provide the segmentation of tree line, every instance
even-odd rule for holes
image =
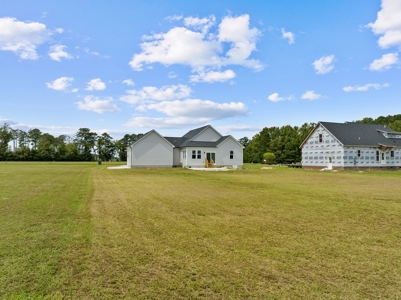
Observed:
[[[288,125],[280,127],[266,127],[260,132],[255,135],[249,140],[246,136],[238,140],[244,147],[244,162],[251,163],[258,163],[266,161],[271,163],[288,164],[300,162],[302,159],[302,152],[299,147],[311,131],[316,125],[315,123],[304,123],[301,127]],[[396,131],[401,132],[401,114],[396,114],[398,115],[381,116],[375,119],[368,117],[352,122],[368,124],[381,124],[386,125]]]
[[[32,129],[25,131],[18,129],[12,129],[6,122],[0,129],[0,161],[8,161],[90,161],[99,160],[108,161],[115,158],[121,161],[126,161],[127,157],[126,147],[130,145],[143,136],[143,134],[126,134],[121,140],[114,140],[108,133],[98,134],[92,131],[88,128],[80,128],[76,134],[72,137],[67,135],[60,135],[56,137],[48,133],[44,133],[37,129]]]
[[[80,128],[74,136],[62,135],[56,137],[48,133],[43,133],[38,129],[31,129],[26,132],[22,130],[10,128],[9,124],[4,124],[0,129],[0,160],[31,161],[87,161],[100,160],[107,161],[115,158],[121,161],[126,161],[127,157],[126,147],[130,145],[143,136],[143,134],[126,134],[121,140],[115,140],[107,133],[99,134],[91,132],[89,128]],[[316,124],[312,123],[305,123],[301,126],[266,127],[250,139],[246,136],[238,140],[244,147],[244,162],[253,163],[267,162],[284,164],[288,164],[300,162],[302,158],[299,147]],[[353,122],[369,124],[384,124],[396,131],[401,132],[401,114],[382,116],[375,119],[367,117]]]

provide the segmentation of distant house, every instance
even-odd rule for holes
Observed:
[[[127,166],[132,168],[151,167],[219,167],[226,166],[236,168],[242,168],[243,164],[243,147],[236,139],[229,135],[223,136],[211,126],[207,125],[190,131],[181,137],[164,137],[155,130],[149,131],[141,138],[127,148]]]
[[[366,124],[362,124],[350,122],[342,123],[319,122],[300,146],[302,150],[302,168],[319,169],[325,168],[332,169],[348,169],[352,168],[365,169],[401,169],[401,132],[396,132],[386,125]]]

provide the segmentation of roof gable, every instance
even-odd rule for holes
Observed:
[[[153,129],[153,130],[150,131],[144,134],[141,138],[134,142],[131,146],[132,147],[136,144],[142,141],[147,137],[152,134],[156,134],[157,135],[162,139],[166,141],[168,143],[173,147],[174,147],[174,144],[173,144],[168,140],[157,132],[157,131]]]
[[[392,133],[395,131],[389,127],[385,125],[356,123],[351,122],[341,123],[323,122],[319,122],[300,146],[301,148],[309,138],[316,130],[320,125],[336,138],[339,142],[345,146],[376,146],[380,145],[393,146],[401,146],[401,139],[387,138],[380,132],[383,131],[387,133]]]

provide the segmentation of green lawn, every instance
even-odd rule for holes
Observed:
[[[261,165],[245,165],[246,169],[226,172],[202,172],[183,169],[149,169],[107,170],[108,163],[101,166],[92,163],[0,163],[0,299],[114,299],[118,298],[145,299],[332,299],[401,298],[401,172],[323,172],[283,168],[261,169]]]

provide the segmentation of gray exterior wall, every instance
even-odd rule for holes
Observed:
[[[180,157],[180,149],[178,148],[174,148],[173,151],[173,166],[181,166]]]
[[[191,140],[196,141],[216,141],[220,139],[221,137],[221,135],[209,127],[210,128],[208,128],[193,139]]]
[[[155,132],[151,132],[136,143],[132,145],[131,158],[131,167],[173,167],[173,146],[163,138],[156,133]]]
[[[401,167],[401,149],[397,148],[393,149],[394,153],[394,157],[391,157],[389,150],[383,152],[378,147],[368,146],[344,146],[324,128],[320,125],[304,144],[302,148],[302,163],[303,167],[322,168],[328,167],[329,163],[329,157],[331,157],[333,169],[351,168],[360,167],[373,167],[377,168],[384,167]],[[319,134],[323,134],[323,141],[319,143]],[[379,151],[379,159],[377,162],[376,151]],[[382,158],[382,153],[384,153],[384,161]],[[358,157],[358,150],[360,151]]]
[[[216,164],[220,166],[237,166],[238,168],[242,168],[243,166],[243,148],[235,141],[230,137],[218,146],[218,154],[219,154],[216,158]],[[233,159],[230,159],[230,151],[234,151]]]

